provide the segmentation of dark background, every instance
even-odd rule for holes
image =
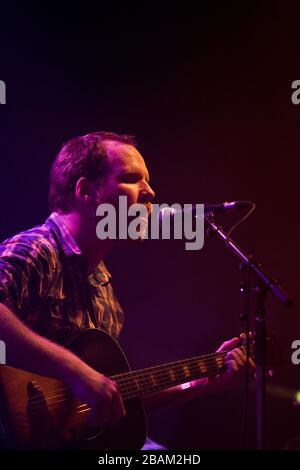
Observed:
[[[50,165],[61,144],[72,136],[98,130],[105,130],[136,135],[150,171],[152,184],[157,194],[156,202],[179,203],[249,199],[257,202],[256,212],[234,233],[234,238],[249,252],[254,253],[272,275],[278,278],[295,299],[295,306],[288,311],[270,297],[267,302],[269,331],[275,332],[283,352],[283,361],[270,383],[268,444],[270,448],[281,448],[300,431],[300,410],[292,404],[292,394],[300,385],[300,368],[291,364],[291,342],[300,337],[298,270],[299,263],[298,232],[299,140],[300,107],[291,103],[291,82],[300,78],[299,43],[299,8],[291,2],[218,2],[200,2],[197,8],[187,3],[166,7],[150,2],[138,6],[128,1],[120,5],[100,1],[97,8],[87,2],[75,3],[65,9],[59,4],[1,6],[0,49],[0,77],[7,85],[7,104],[0,107],[1,203],[0,239],[42,222],[47,216],[47,184]],[[153,241],[111,255],[107,262],[113,276],[115,292],[128,315],[121,341],[134,368],[213,351],[220,343],[241,332],[238,263],[217,239],[205,240],[205,248],[198,252],[187,252],[181,242]],[[150,419],[150,435],[171,448],[236,448],[254,445],[254,396],[251,392],[248,443],[242,443],[244,396],[243,387],[208,397],[160,413]],[[220,219],[226,228],[238,215]]]

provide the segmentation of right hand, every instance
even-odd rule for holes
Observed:
[[[88,366],[88,371],[73,379],[69,385],[72,391],[83,403],[87,403],[92,408],[90,419],[91,424],[100,426],[105,425],[112,426],[116,424],[124,417],[126,413],[123,401],[116,382],[113,381]]]

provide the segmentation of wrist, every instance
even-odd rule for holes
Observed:
[[[87,376],[91,375],[91,372],[96,372],[88,365],[77,356],[70,352],[70,355],[67,360],[62,363],[59,371],[60,379],[65,382],[68,386],[72,387],[73,384]]]

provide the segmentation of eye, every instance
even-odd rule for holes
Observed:
[[[136,173],[126,173],[121,176],[121,181],[127,183],[132,184],[138,182],[143,177],[140,174]]]

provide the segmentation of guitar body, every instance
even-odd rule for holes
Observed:
[[[3,447],[16,448],[46,449],[65,448],[96,449],[139,449],[143,446],[147,431],[145,414],[140,397],[125,400],[126,416],[115,426],[110,428],[89,425],[89,407],[75,398],[62,381],[36,375],[5,365],[0,365],[0,408],[3,439]],[[119,346],[106,332],[98,329],[88,329],[81,332],[67,347],[96,370],[107,376],[128,372],[130,370],[127,360]]]

